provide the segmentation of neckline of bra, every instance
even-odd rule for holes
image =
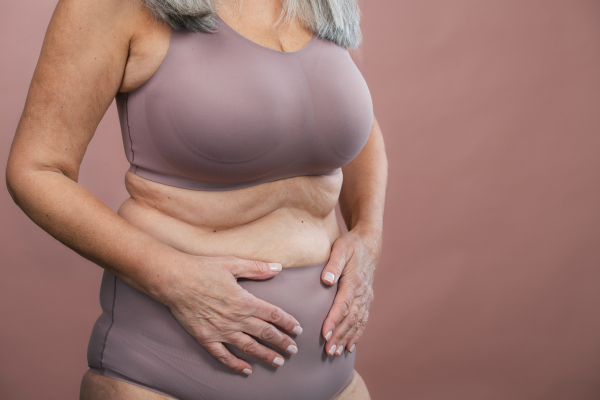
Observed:
[[[317,34],[313,34],[313,36],[309,42],[305,46],[300,49],[296,51],[290,52],[286,52],[275,50],[265,46],[259,44],[253,41],[242,35],[230,26],[216,13],[214,14],[219,23],[219,25],[224,27],[224,28],[232,33],[243,41],[260,49],[270,52],[283,55],[291,56],[298,55],[304,52],[312,46],[318,37]]]

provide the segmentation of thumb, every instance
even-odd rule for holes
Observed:
[[[227,264],[227,268],[232,274],[236,278],[263,279],[271,278],[283,269],[281,263],[269,263],[261,261],[251,260],[237,259],[233,262]]]
[[[338,281],[347,263],[347,259],[349,258],[349,252],[346,246],[340,243],[335,242],[332,249],[329,259],[321,274],[321,278],[324,283],[328,285],[332,285]]]

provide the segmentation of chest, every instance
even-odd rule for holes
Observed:
[[[195,181],[225,184],[248,185],[290,176],[331,174],[354,158],[366,143],[372,126],[372,102],[366,83],[346,50],[338,45],[316,37],[298,51],[285,53],[262,46],[243,37],[231,29],[224,29],[216,34],[181,31],[172,31],[167,54],[155,73],[141,86],[117,97],[126,147],[131,162],[141,169]]]

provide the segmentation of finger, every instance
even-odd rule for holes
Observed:
[[[260,299],[255,298],[255,311],[252,315],[257,318],[269,322],[278,326],[291,333],[298,334],[302,333],[302,329],[299,322],[280,308]]]
[[[332,343],[336,345],[335,355],[340,355],[343,350],[343,347],[347,346],[349,339],[353,337],[360,326],[362,324],[373,297],[373,292],[371,286],[367,286],[355,293],[355,298],[351,306],[351,310],[345,318],[338,324],[333,332],[331,339],[327,343],[328,348],[330,348]]]
[[[247,320],[243,331],[251,335],[266,341],[274,345],[290,354],[296,354],[298,350],[297,343],[287,335],[282,332],[269,323],[257,318],[252,317]]]
[[[226,257],[222,265],[229,270],[235,278],[266,279],[274,276],[283,269],[281,263],[270,263],[254,260],[246,260],[235,257]]]
[[[278,353],[261,344],[251,337],[241,332],[231,336],[232,337],[227,341],[245,353],[276,367],[283,365],[284,361],[283,357]]]
[[[354,317],[348,318],[354,313],[350,313],[347,317],[338,327],[338,328],[342,333],[339,338],[335,341],[332,339],[336,337],[335,331],[331,341],[337,345],[335,355],[338,356],[342,354],[344,348],[349,350],[351,346],[355,344],[358,339],[351,343],[351,341],[356,335],[360,335],[359,331],[361,327],[364,329],[368,315],[368,304],[364,303],[359,304],[355,320]],[[346,326],[345,321],[350,321]]]
[[[221,363],[232,370],[236,372],[242,373],[249,376],[252,372],[252,367],[246,362],[235,357],[222,343],[218,342],[211,342],[213,343],[204,344],[205,349],[212,355]]]
[[[346,265],[352,254],[351,247],[347,245],[342,241],[335,241],[329,259],[325,266],[321,275],[321,278],[324,283],[328,285],[332,285],[338,281]]]
[[[351,307],[351,311],[349,313],[335,329],[331,337],[327,342],[325,346],[326,350],[329,355],[334,355],[339,356],[343,350],[349,338],[348,335],[352,329],[356,327],[359,317],[360,310],[359,309],[358,301],[355,301]]]
[[[322,332],[323,337],[328,341],[329,341],[337,325],[349,314],[354,298],[354,292],[358,286],[351,277],[347,276],[339,281],[337,292],[332,306],[327,317],[324,322]]]
[[[357,343],[364,331],[368,318],[369,313],[367,309],[362,320],[358,324],[356,333],[353,336],[347,343],[346,347],[350,353],[354,352]]]

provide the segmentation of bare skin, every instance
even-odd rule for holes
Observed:
[[[155,183],[128,172],[124,179],[130,196],[115,214],[77,183],[79,165],[98,124],[117,91],[126,92],[141,86],[155,73],[167,54],[171,28],[155,20],[147,10],[131,0],[60,0],[51,21],[11,152],[7,169],[8,188],[16,202],[30,218],[57,239],[146,294],[168,306],[185,329],[222,363],[238,373],[251,366],[229,353],[221,343],[228,342],[241,349],[254,348],[246,353],[272,364],[278,353],[259,344],[243,331],[273,342],[283,353],[293,339],[270,324],[277,325],[291,333],[298,323],[292,316],[241,291],[234,278],[243,277],[262,279],[276,275],[266,263],[278,263],[286,269],[329,261],[322,274],[331,272],[339,283],[338,295],[323,328],[327,352],[336,344],[335,356],[353,349],[365,327],[372,295],[373,272],[380,252],[382,219],[387,167],[381,134],[376,120],[364,150],[337,175],[292,177],[234,191],[208,192],[187,190]],[[279,32],[268,29],[281,12],[278,0],[245,0],[243,13],[238,16],[234,8],[218,4],[216,12],[232,28],[254,42],[277,51],[298,51],[310,41],[314,33],[296,23]],[[159,399],[163,396],[134,385],[88,372],[82,380],[81,399]],[[353,381],[336,399],[370,399],[363,381],[356,372]],[[206,298],[212,289],[227,294],[231,304],[202,302],[193,292],[201,289]],[[338,199],[350,233],[342,235],[333,211]],[[221,322],[215,326],[204,326],[194,317],[203,312]],[[238,332],[226,335],[225,326]],[[244,316],[232,321],[230,314]]]
[[[88,371],[84,375],[81,385],[81,395],[80,399],[89,400],[129,400],[133,399],[138,400],[172,400],[172,398],[152,391],[147,390],[138,386],[126,383],[119,380],[104,376]],[[354,369],[354,376],[350,384],[343,389],[333,400],[370,400],[371,398],[363,379]]]

